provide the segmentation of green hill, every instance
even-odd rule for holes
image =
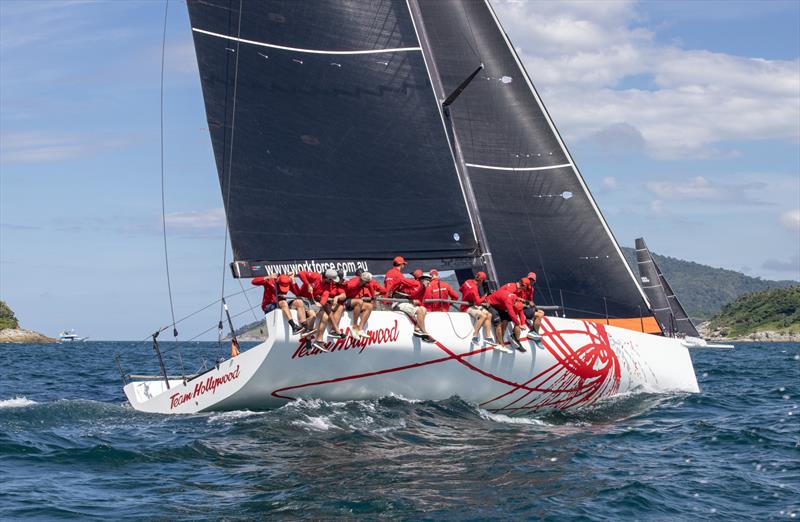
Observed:
[[[9,328],[14,329],[19,327],[18,321],[13,312],[4,301],[0,300],[0,330]]]
[[[738,337],[760,331],[772,331],[784,333],[800,333],[800,284],[789,287],[772,289],[752,293],[741,296],[733,302],[723,306],[719,314],[712,319],[709,325],[710,330],[717,332],[724,337]]]
[[[792,285],[797,285],[797,281],[774,281],[753,277],[731,270],[713,267],[653,253],[653,257],[661,268],[668,281],[675,291],[682,304],[693,319],[708,320],[726,304],[745,294],[775,288],[785,288]],[[638,275],[635,252],[632,248],[623,247],[622,249],[635,275]]]

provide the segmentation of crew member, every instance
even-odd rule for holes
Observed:
[[[369,335],[363,331],[374,306],[374,298],[380,293],[385,292],[385,288],[375,281],[371,273],[365,271],[347,281],[343,286],[346,298],[345,303],[345,309],[353,312],[353,318],[350,333],[354,339],[365,338],[369,338]]]
[[[393,260],[393,267],[386,272],[384,279],[384,285],[387,291],[387,296],[392,297],[396,286],[400,284],[399,281],[405,279],[402,271],[407,264],[402,256],[396,256]]]
[[[522,352],[526,351],[519,341],[521,330],[521,326],[525,324],[525,317],[523,313],[523,304],[517,295],[504,287],[490,294],[486,299],[490,306],[490,311],[492,314],[492,324],[494,325],[496,338],[499,343],[503,342],[505,331],[509,321],[512,321],[514,325],[513,332],[511,339],[513,344],[517,350]]]
[[[436,311],[447,312],[451,305],[445,301],[452,300],[458,300],[458,295],[447,282],[440,280],[438,271],[434,269],[430,271],[431,281],[426,290],[425,297],[425,306],[428,312],[432,312]],[[435,302],[430,302],[432,300]]]
[[[405,278],[395,281],[394,291],[407,295],[410,302],[402,302],[396,304],[395,309],[404,313],[417,323],[414,330],[414,335],[418,337],[425,342],[436,342],[428,333],[425,326],[426,309],[423,305],[426,290],[431,280],[430,274],[423,273],[418,281]]]
[[[491,328],[491,320],[492,316],[488,309],[482,306],[485,301],[486,297],[480,294],[479,287],[486,279],[486,274],[482,271],[477,273],[474,279],[468,279],[460,286],[461,300],[470,303],[461,305],[460,312],[467,312],[474,322],[474,326],[472,342],[476,344],[480,342],[478,335],[482,327],[484,335],[484,342],[488,345],[495,347],[498,345],[492,337]]]
[[[339,320],[343,311],[343,304],[345,297],[344,291],[340,283],[339,277],[335,269],[327,269],[324,273],[321,281],[314,289],[313,297],[320,307],[319,318],[316,334],[316,340],[312,343],[322,351],[327,351],[324,345],[324,336],[329,322],[331,329],[329,336],[336,339],[344,337],[338,327]]]

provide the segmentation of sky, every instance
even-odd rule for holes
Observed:
[[[496,0],[492,3],[620,244],[631,247],[635,238],[643,235],[654,252],[771,279],[800,279],[800,1],[522,1]],[[23,326],[52,335],[67,327],[96,339],[141,339],[170,320],[161,226],[160,127],[161,42],[165,4],[161,1],[0,1],[0,297],[14,309]],[[184,316],[219,298],[223,276],[227,293],[244,289],[223,270],[224,217],[185,4],[172,0],[169,6],[165,60],[164,121],[168,246],[176,317]],[[216,323],[218,309],[214,307],[181,325],[181,339],[188,339]],[[242,296],[230,300],[236,314],[247,310]],[[238,325],[257,318],[248,311],[236,319]],[[252,291],[248,296],[253,305],[260,297]]]

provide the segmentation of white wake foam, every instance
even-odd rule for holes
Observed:
[[[16,408],[39,404],[35,401],[30,400],[25,397],[16,397],[12,399],[0,400],[0,408]]]
[[[501,423],[514,424],[521,424],[543,426],[548,426],[551,425],[539,419],[527,417],[512,417],[502,414],[495,414],[482,409],[479,409],[480,416],[485,419],[488,420]]]

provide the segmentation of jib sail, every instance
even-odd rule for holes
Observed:
[[[445,129],[406,0],[357,1],[317,0],[310,2],[279,0],[188,0],[188,5],[209,125],[234,254],[234,275],[245,277],[297,267],[313,269],[339,262],[367,262],[375,270],[396,254],[428,267],[470,268],[478,254],[474,231]]]
[[[660,324],[663,331],[668,335],[682,334],[697,337],[699,334],[662,272],[646,245],[643,238],[637,238],[635,243],[638,268],[642,287],[646,293],[650,301],[654,315]]]
[[[449,107],[449,116],[479,213],[479,217],[486,239],[483,248],[491,254],[499,281],[515,280],[532,270],[538,273],[537,303],[563,305],[571,317],[600,318],[606,317],[637,318],[649,315],[648,305],[613,236],[560,137],[518,57],[489,4],[482,0],[411,0],[412,10],[418,10],[424,31],[423,42],[429,46],[441,85],[441,99],[457,88],[481,63],[484,67]]]

